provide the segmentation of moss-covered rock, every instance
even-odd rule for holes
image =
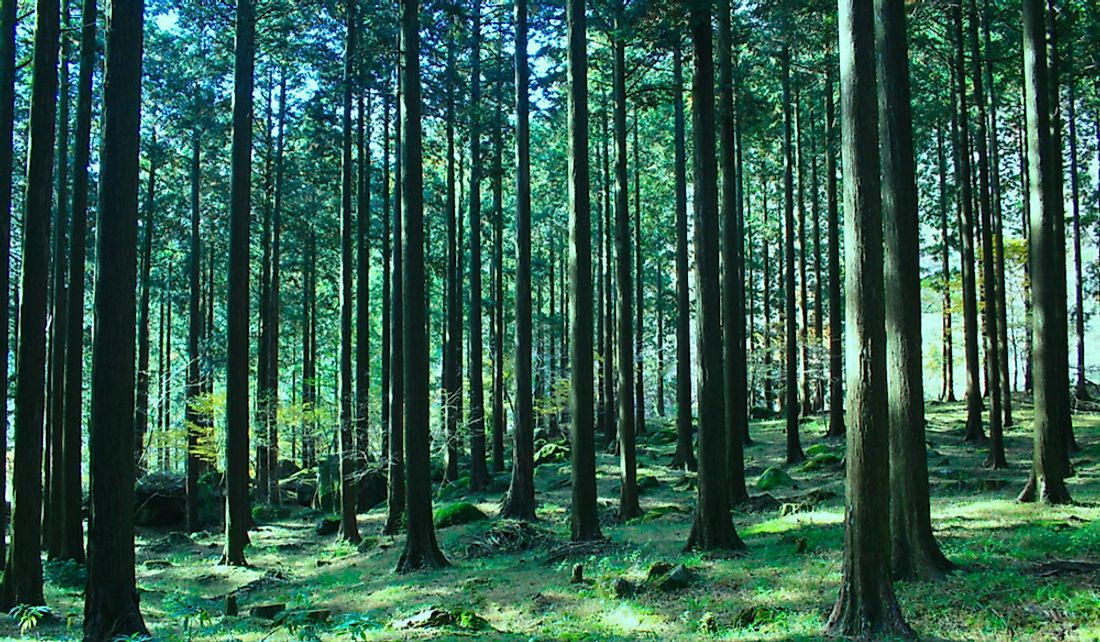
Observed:
[[[486,520],[488,516],[470,502],[457,502],[445,505],[435,510],[433,520],[436,528],[443,528]]]
[[[757,480],[756,485],[759,490],[765,491],[774,489],[785,486],[790,487],[794,485],[793,479],[787,473],[781,469],[773,467],[768,467],[760,476]]]
[[[830,452],[810,456],[806,461],[801,464],[800,469],[804,471],[813,471],[841,465],[843,461],[842,457],[835,453]]]
[[[536,467],[548,463],[558,463],[566,461],[569,457],[570,451],[569,447],[565,444],[557,442],[549,442],[540,447],[535,455],[534,463]]]

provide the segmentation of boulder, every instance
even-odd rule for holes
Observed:
[[[335,516],[327,516],[320,519],[315,528],[316,535],[324,536],[336,534],[339,530],[340,526],[340,519]]]
[[[778,488],[784,486],[794,486],[793,480],[786,472],[781,469],[773,467],[769,467],[761,474],[756,483],[757,488],[762,491],[766,491]]]
[[[635,592],[636,588],[632,582],[622,577],[618,577],[613,580],[611,584],[611,591],[614,596],[618,598],[624,598],[632,596]]]
[[[387,497],[387,476],[385,470],[379,465],[370,465],[359,476],[357,487],[357,511],[363,513],[386,501]]]
[[[135,526],[164,527],[182,524],[186,518],[187,499],[186,478],[182,475],[170,473],[157,472],[148,474],[139,479],[135,487]]]
[[[256,606],[250,609],[250,615],[255,618],[262,619],[273,620],[278,616],[285,611],[287,607],[285,603],[271,603]]]
[[[656,581],[655,585],[658,590],[666,592],[670,592],[680,590],[688,587],[693,579],[693,573],[681,564],[674,567],[666,574]]]
[[[468,502],[457,502],[445,505],[435,510],[433,520],[436,528],[444,528],[452,526],[466,524],[478,521],[488,520],[488,516],[474,505]]]

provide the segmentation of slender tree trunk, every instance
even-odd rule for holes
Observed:
[[[380,409],[381,431],[381,454],[388,474],[387,489],[391,488],[394,477],[390,476],[390,415],[391,393],[390,385],[391,367],[391,317],[392,247],[391,230],[392,223],[391,204],[390,131],[391,113],[389,92],[383,92],[383,134],[382,200],[383,204],[382,223],[382,293],[381,364],[381,405]]]
[[[0,308],[0,452],[8,453],[8,426],[9,360],[11,320],[11,305],[8,299],[11,295],[10,264],[12,190],[15,85],[16,19],[18,0],[3,0],[0,4],[0,293],[4,294]],[[7,560],[8,501],[0,501],[0,559]],[[7,498],[7,456],[0,457],[0,498]],[[16,294],[16,309],[18,309],[18,295]],[[0,599],[4,594],[0,588]]]
[[[773,411],[775,406],[775,396],[773,374],[772,318],[771,309],[772,300],[771,233],[768,227],[769,216],[768,205],[768,184],[765,178],[762,194],[764,236],[763,245],[763,360],[764,380],[763,384],[764,404],[769,413]]]
[[[157,155],[155,130],[150,144],[148,181],[145,205],[145,216],[142,226],[142,245],[139,265],[140,275],[140,291],[138,337],[138,361],[136,377],[135,445],[135,462],[139,476],[147,471],[148,465],[144,445],[148,431],[150,336],[151,325],[150,312],[152,245],[155,212]],[[80,333],[82,333],[83,298],[82,294],[78,313],[81,317]],[[74,176],[74,212],[73,229],[76,230],[75,193],[76,181]],[[89,154],[85,153],[84,158],[86,173]],[[87,190],[87,177],[84,177],[84,189]],[[84,208],[86,217],[87,204],[85,196]],[[73,280],[72,272],[70,278],[71,283],[79,283]],[[74,236],[73,251],[77,244]],[[86,222],[82,222],[84,227],[86,237]],[[96,22],[92,21],[93,29]]]
[[[790,73],[790,43],[784,43],[781,57],[783,94],[784,136],[784,153],[785,159],[784,180],[785,278],[786,302],[785,306],[786,328],[786,383],[786,401],[785,405],[786,425],[786,462],[793,465],[806,459],[801,447],[799,434],[798,355],[797,347],[798,329],[795,301],[795,225],[794,184],[793,175],[795,162],[792,138],[792,109]]]
[[[891,580],[889,494],[882,491],[889,483],[890,432],[887,393],[887,338],[884,319],[883,226],[880,198],[879,130],[876,105],[875,26],[883,21],[875,19],[875,2],[868,0],[842,0],[839,5],[842,154],[844,185],[847,341],[853,367],[848,368],[848,419],[846,469],[846,506],[842,576],[839,595],[825,627],[828,635],[880,639],[893,636],[913,637],[896,601]]]
[[[270,503],[281,504],[281,497],[279,473],[280,469],[279,424],[278,419],[279,397],[279,355],[281,272],[282,201],[284,178],[284,157],[285,127],[287,114],[286,101],[286,68],[280,68],[280,93],[276,140],[274,198],[272,217],[271,263],[269,287],[267,299],[269,307],[267,312],[268,370],[266,374],[268,395],[267,451],[270,470],[268,496]]]
[[[30,123],[23,228],[21,299],[18,320],[15,408],[15,431],[13,485],[12,537],[0,592],[0,610],[6,611],[18,604],[44,605],[42,565],[40,554],[43,492],[41,483],[46,349],[46,324],[50,214],[52,209],[55,120],[54,116],[58,79],[59,8],[57,0],[37,0],[33,51]]]
[[[948,229],[946,172],[946,167],[942,126],[936,126],[936,144],[938,179],[938,209],[940,228],[941,250],[941,274],[942,354],[942,386],[940,399],[949,402],[956,401],[954,390],[954,366],[952,324],[950,241]]]
[[[199,409],[199,397],[202,393],[201,362],[203,358],[200,345],[203,328],[200,275],[202,267],[203,252],[200,231],[201,168],[200,164],[201,144],[201,135],[197,127],[192,133],[190,167],[191,208],[190,217],[189,303],[188,344],[188,370],[186,388],[186,416],[187,428],[186,449],[187,526],[188,532],[196,532],[202,528],[199,510],[199,478],[204,465],[197,453],[201,427],[205,427],[205,413]],[[150,234],[152,229],[150,225],[145,234]]]
[[[482,306],[483,308],[481,237],[482,225],[481,202],[481,179],[482,173],[480,117],[481,101],[480,69],[481,21],[481,0],[473,0],[470,105],[470,206],[469,221],[470,229],[469,306],[469,339],[468,376],[470,383],[470,401],[469,420],[471,459],[470,468],[470,490],[479,491],[486,487],[489,477],[486,462],[484,402]]]
[[[1031,285],[1031,262],[1030,239],[1031,218],[1030,207],[1030,197],[1026,196],[1022,199],[1021,213],[1022,217],[1021,227],[1025,246],[1028,250],[1028,258],[1023,263],[1023,279],[1025,322],[1024,389],[1025,393],[1033,393],[1033,352],[1031,327],[1033,323]],[[1019,132],[1019,142],[1021,194],[1026,195],[1030,194],[1028,170],[1027,136],[1022,125]],[[1022,107],[1026,110],[1026,102]]]
[[[393,266],[392,275],[390,385],[389,417],[390,421],[389,443],[390,451],[387,519],[383,529],[384,533],[392,535],[401,529],[405,514],[406,496],[404,436],[405,432],[405,399],[404,372],[405,366],[403,334],[404,330],[404,260],[402,208],[404,191],[403,184],[404,168],[402,163],[405,152],[402,143],[404,106],[402,93],[405,86],[399,82],[397,100],[397,114],[395,138],[395,149],[397,174],[393,218]],[[402,73],[399,61],[398,76]]]
[[[418,19],[419,13],[417,0],[402,0],[400,4],[401,34],[402,152],[402,226],[403,330],[401,334],[406,360],[404,371],[405,404],[406,504],[406,545],[397,565],[398,572],[407,572],[423,568],[440,568],[449,564],[438,548],[432,520],[429,429],[429,363],[425,291],[424,234],[421,121],[421,102]]]
[[[569,83],[568,106],[570,152],[568,162],[570,209],[569,273],[571,288],[571,320],[570,331],[571,393],[570,397],[572,485],[571,538],[575,541],[602,539],[597,504],[594,413],[593,348],[592,246],[589,189],[588,135],[587,25],[584,0],[571,0],[566,4],[567,38],[567,75]]]
[[[881,165],[882,216],[885,241],[885,270],[892,285],[885,289],[885,325],[887,344],[887,391],[889,424],[890,526],[893,576],[907,578],[939,577],[953,567],[940,550],[932,531],[926,450],[921,327],[920,237],[905,12],[903,0],[875,0],[879,125]]]
[[[492,438],[492,468],[494,472],[503,472],[505,468],[504,455],[505,414],[504,409],[504,299],[503,276],[503,126],[501,114],[503,107],[503,80],[498,80],[495,91],[496,99],[494,107],[492,188],[493,192],[493,265],[492,284],[494,308],[493,313],[493,370],[492,413],[493,417]],[[496,58],[501,59],[502,37],[497,39]]]
[[[356,514],[356,458],[354,448],[354,428],[353,399],[355,395],[353,379],[353,328],[352,323],[354,303],[352,287],[353,275],[353,222],[354,184],[352,115],[358,21],[356,0],[346,0],[345,7],[346,30],[342,98],[341,227],[339,409],[340,538],[352,543],[360,542]]]
[[[455,142],[455,109],[454,88],[456,83],[454,31],[457,25],[452,24],[449,30],[444,77],[446,98],[445,114],[446,146],[446,198],[445,211],[447,228],[446,281],[446,320],[443,367],[443,409],[445,417],[444,483],[454,482],[458,477],[460,444],[459,427],[462,420],[462,322],[463,312],[460,261],[461,244],[458,240],[458,224],[456,219]]]
[[[249,507],[249,405],[248,401],[249,341],[249,229],[251,189],[252,107],[255,29],[253,0],[238,0],[236,9],[232,156],[231,163],[230,230],[227,311],[226,439],[226,540],[222,563],[237,566],[245,565],[244,548],[248,540],[248,529],[251,518]]]
[[[979,170],[979,207],[982,249],[983,293],[985,304],[983,316],[986,336],[987,386],[990,399],[989,429],[990,433],[990,451],[986,463],[993,468],[1007,467],[1004,450],[1003,439],[1001,399],[1000,361],[1005,355],[1000,354],[998,325],[1000,317],[997,307],[996,274],[989,162],[986,128],[987,116],[978,40],[978,16],[976,0],[970,0],[969,34],[972,56],[972,75],[974,86],[974,98],[978,108],[978,117],[975,121],[974,137],[976,142]]]
[[[365,101],[363,94],[369,90],[364,86],[358,98],[358,139],[357,143],[358,177],[356,219],[356,309],[355,332],[356,336],[355,373],[355,450],[357,472],[361,474],[370,460],[370,365],[371,349],[370,286],[371,164],[370,147],[372,132],[370,123],[373,109],[369,97]],[[361,475],[357,493],[357,510],[361,512],[371,509],[362,500],[366,477]],[[362,76],[362,68],[356,72]]]
[[[1068,352],[1064,252],[1064,233],[1059,222],[1061,193],[1057,190],[1055,177],[1060,171],[1060,161],[1052,124],[1052,106],[1044,25],[1044,8],[1042,0],[1023,0],[1023,26],[1025,109],[1027,128],[1028,192],[1031,214],[1029,247],[1032,276],[1033,315],[1034,425],[1034,452],[1030,478],[1019,497],[1019,501],[1039,501],[1052,504],[1070,503],[1071,499],[1065,484],[1070,415],[1068,370],[1065,366]]]
[[[634,289],[636,293],[634,304],[634,343],[633,356],[635,373],[634,378],[634,409],[636,434],[641,435],[646,433],[645,410],[644,362],[643,356],[644,346],[643,321],[644,299],[644,260],[642,252],[642,237],[640,183],[639,140],[638,130],[640,126],[638,112],[639,107],[635,106],[635,113],[633,133],[634,189],[634,227],[633,231],[634,249]]]
[[[692,387],[690,335],[690,314],[688,272],[688,247],[685,122],[683,93],[682,52],[678,38],[673,49],[674,93],[674,115],[676,263],[676,417],[677,439],[675,455],[672,463],[674,467],[695,470],[697,465],[693,444],[693,434],[691,394]]]
[[[745,405],[745,359],[743,338],[744,314],[740,291],[743,286],[743,276],[740,271],[740,251],[738,197],[738,175],[734,104],[731,23],[731,9],[729,0],[722,0],[717,3],[717,36],[719,83],[718,107],[719,171],[721,178],[719,217],[721,224],[721,321],[723,353],[723,400],[726,411],[724,423],[730,505],[738,505],[748,499],[748,492],[745,484],[743,442],[746,433],[747,413]]]
[[[96,19],[85,19],[96,16],[97,9],[95,0],[84,0],[81,13],[82,27],[77,89],[77,108],[74,150],[68,297],[66,318],[69,325],[65,372],[65,416],[62,482],[65,488],[64,527],[60,553],[61,558],[84,562],[83,519],[83,497],[81,471],[82,455],[82,416],[84,295],[89,179],[88,170],[91,138],[92,82],[96,50]],[[143,299],[142,326],[145,336],[144,349],[145,405],[140,414],[147,427],[148,379],[148,276],[143,272],[144,282],[142,287]],[[150,156],[149,213],[153,208],[155,162]],[[144,249],[143,271],[148,269],[149,256]],[[151,230],[151,220],[148,213],[146,230]],[[140,448],[142,442],[137,440],[134,447]]]
[[[529,99],[529,75],[527,45],[527,0],[514,0],[515,37],[515,61],[516,121],[515,125],[516,157],[516,241],[517,259],[515,283],[516,331],[515,381],[516,389],[514,424],[513,468],[510,485],[499,512],[502,517],[530,520],[535,518],[534,460],[533,445],[534,419],[532,393],[532,317],[531,294],[531,217],[530,194]]]
[[[100,180],[113,188],[99,192],[93,320],[95,330],[92,349],[91,407],[89,426],[91,498],[88,565],[84,615],[84,641],[97,642],[149,634],[140,612],[135,576],[133,507],[135,471],[133,438],[135,363],[135,288],[138,202],[143,13],[143,0],[111,0],[106,23],[106,69],[104,78],[103,143],[100,158]]]
[[[826,65],[825,100],[825,160],[827,207],[827,221],[829,286],[828,290],[829,304],[829,426],[826,436],[837,437],[845,435],[843,387],[842,314],[839,238],[839,222],[836,156],[836,119],[833,88],[833,65],[831,55]]]
[[[954,24],[956,52],[954,70],[956,89],[958,136],[954,139],[956,180],[959,189],[961,253],[962,261],[965,350],[967,379],[966,394],[967,419],[965,436],[968,441],[983,441],[985,437],[982,422],[982,403],[980,385],[980,363],[978,351],[979,330],[974,265],[974,232],[971,157],[968,151],[969,132],[965,64],[965,48],[962,4],[962,0],[950,7]]]
[[[803,133],[803,122],[804,118],[802,110],[801,91],[797,90],[794,99],[794,126],[797,176],[796,205],[798,233],[798,298],[800,322],[798,337],[800,345],[801,377],[800,406],[800,416],[809,416],[811,412],[811,398],[809,378],[810,365],[809,338],[809,310],[807,272],[808,239],[806,225],[806,209],[804,196],[806,179],[805,144]]]
[[[618,517],[624,521],[640,515],[636,474],[636,444],[635,403],[633,382],[634,372],[633,304],[632,299],[633,285],[631,277],[630,218],[628,204],[629,192],[627,165],[625,63],[625,43],[622,31],[627,28],[625,21],[625,6],[621,1],[616,8],[613,47],[613,119],[615,154],[615,208],[616,300],[618,388],[618,427],[621,483]]]
[[[1081,243],[1080,196],[1076,118],[1076,82],[1074,76],[1070,73],[1069,82],[1068,111],[1069,161],[1073,234],[1073,256],[1075,272],[1074,292],[1075,300],[1074,325],[1076,336],[1076,376],[1074,388],[1077,399],[1086,400],[1090,398],[1086,383],[1085,360],[1085,314],[1083,306],[1083,286],[1084,280]]]

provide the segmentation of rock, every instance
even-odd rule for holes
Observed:
[[[772,621],[776,618],[780,611],[774,607],[760,606],[752,606],[741,610],[734,619],[734,625],[741,628],[764,624]]]
[[[636,481],[638,490],[643,491],[651,490],[660,486],[660,482],[655,476],[643,474],[638,476]]]
[[[224,613],[226,616],[233,617],[239,615],[238,601],[236,595],[226,595],[224,602]]]
[[[781,502],[767,492],[760,495],[751,496],[744,502],[739,505],[740,509],[746,512],[755,512],[759,513],[775,511],[780,508]]]
[[[635,592],[636,588],[634,584],[624,578],[620,577],[612,581],[611,590],[614,596],[618,598],[624,598],[632,596]]]
[[[656,589],[666,592],[670,592],[687,588],[690,584],[693,578],[693,573],[681,564],[674,567],[663,577],[656,582]]]
[[[699,628],[701,633],[713,635],[718,633],[718,625],[716,615],[710,612],[705,612],[701,618]]]
[[[291,460],[287,459],[280,459],[278,463],[278,475],[281,480],[292,476],[301,471],[302,469],[298,464]]]
[[[480,521],[487,520],[488,516],[474,505],[468,502],[456,502],[439,508],[435,511],[433,520],[436,528],[443,528]]]
[[[135,488],[135,526],[157,527],[173,526],[183,523],[186,518],[186,477],[179,474],[158,472],[145,475],[137,481]]]
[[[784,471],[778,468],[773,467],[769,467],[761,474],[756,483],[757,488],[763,491],[775,489],[784,486],[795,486],[792,478]]]
[[[250,615],[255,618],[273,620],[280,614],[286,610],[286,603],[271,603],[257,606],[250,609]]]
[[[340,526],[340,518],[333,516],[327,516],[320,519],[315,528],[316,535],[324,536],[336,534],[339,530]]]
[[[430,607],[412,616],[396,621],[391,625],[396,629],[412,629],[450,627],[456,627],[469,630],[482,630],[490,628],[487,621],[472,611],[458,610],[449,610],[437,607]]]
[[[457,479],[440,487],[436,494],[436,499],[442,501],[451,501],[468,493],[470,480],[468,475],[466,476],[461,476]]]
[[[331,565],[331,560],[319,559],[315,561],[315,566],[319,568]]]
[[[982,479],[978,481],[978,490],[985,492],[1002,490],[1007,487],[1008,483],[1005,479]]]
[[[379,465],[371,465],[361,473],[357,487],[357,509],[359,513],[363,513],[386,501],[387,497],[387,479],[386,472]]]
[[[812,458],[820,455],[829,454],[836,454],[839,452],[843,452],[843,448],[837,445],[822,443],[818,443],[807,447],[804,452],[807,457]]]
[[[319,463],[317,471],[317,489],[314,507],[326,512],[333,512],[337,511],[340,487],[339,458],[335,455],[331,455]]]
[[[152,559],[144,562],[145,568],[150,569],[162,569],[172,567],[175,565],[173,563],[167,560],[159,559]]]
[[[557,463],[564,462],[569,456],[570,450],[568,445],[555,442],[550,442],[542,446],[535,455],[534,464],[537,467],[542,464],[549,463]]]
[[[837,466],[843,463],[843,458],[839,455],[835,453],[822,453],[810,457],[800,465],[800,470],[805,471],[813,471],[827,468]]]
[[[310,622],[315,623],[320,623],[327,622],[331,616],[331,611],[328,609],[312,609],[305,612],[305,619]]]

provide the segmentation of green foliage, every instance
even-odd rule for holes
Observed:
[[[23,636],[36,628],[41,620],[51,614],[50,610],[47,606],[23,604],[17,604],[9,611],[9,615],[18,622],[20,632]]]

